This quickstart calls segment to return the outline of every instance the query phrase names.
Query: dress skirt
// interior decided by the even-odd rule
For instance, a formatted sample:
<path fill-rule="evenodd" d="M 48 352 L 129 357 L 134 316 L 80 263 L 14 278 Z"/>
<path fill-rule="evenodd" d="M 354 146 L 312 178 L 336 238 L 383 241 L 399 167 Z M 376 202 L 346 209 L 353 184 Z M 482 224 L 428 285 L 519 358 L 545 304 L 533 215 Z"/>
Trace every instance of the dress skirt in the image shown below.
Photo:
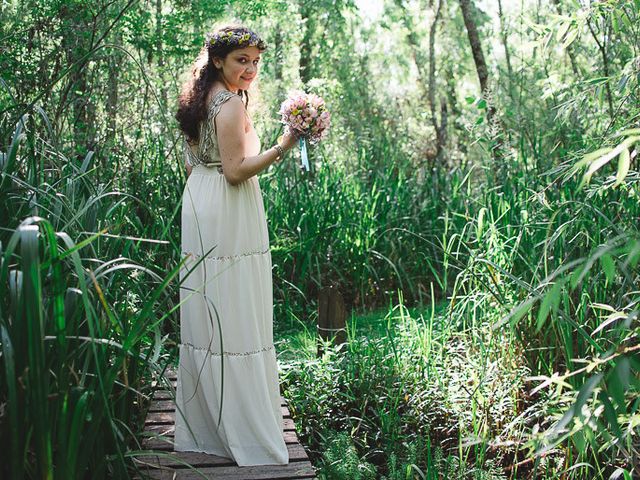
<path fill-rule="evenodd" d="M 216 167 L 196 165 L 189 176 L 183 193 L 182 214 L 182 256 L 188 258 L 180 273 L 180 331 L 179 364 L 177 376 L 175 435 L 174 450 L 204 452 L 232 459 L 240 466 L 289 463 L 289 457 L 284 438 L 277 363 L 273 340 L 273 310 L 272 267 L 269 239 L 262 196 L 257 175 L 237 185 L 230 185 Z"/>

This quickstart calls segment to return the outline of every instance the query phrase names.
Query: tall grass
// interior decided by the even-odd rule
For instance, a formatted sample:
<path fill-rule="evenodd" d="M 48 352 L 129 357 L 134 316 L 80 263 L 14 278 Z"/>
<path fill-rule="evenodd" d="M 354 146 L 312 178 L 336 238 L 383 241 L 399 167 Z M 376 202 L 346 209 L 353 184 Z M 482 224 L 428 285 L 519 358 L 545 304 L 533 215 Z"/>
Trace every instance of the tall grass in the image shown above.
<path fill-rule="evenodd" d="M 518 417 L 529 405 L 520 398 L 523 379 L 528 372 L 522 353 L 485 325 L 484 329 L 461 331 L 445 316 L 429 310 L 411 315 L 400 300 L 388 311 L 375 334 L 361 335 L 367 329 L 360 318 L 350 322 L 348 328 L 349 343 L 339 348 L 330 349 L 321 359 L 313 359 L 314 351 L 310 349 L 309 356 L 287 363 L 283 381 L 293 414 L 298 416 L 301 435 L 321 469 L 321 478 L 419 478 L 436 479 L 448 476 L 455 478 L 504 478 L 499 472 L 518 458 L 519 428 L 526 423 Z"/>
<path fill-rule="evenodd" d="M 332 284 L 337 286 L 350 306 L 364 310 L 386 305 L 399 287 L 410 303 L 424 303 L 430 299 L 432 282 L 439 297 L 449 289 L 456 272 L 438 252 L 451 246 L 443 245 L 450 220 L 446 217 L 447 205 L 441 193 L 462 186 L 468 178 L 458 168 L 451 171 L 436 169 L 425 178 L 418 174 L 414 162 L 393 148 L 393 139 L 382 136 L 373 147 L 367 146 L 357 153 L 357 161 L 347 158 L 350 152 L 342 152 L 343 158 L 336 158 L 331 147 L 315 150 L 316 168 L 312 178 L 299 172 L 293 159 L 261 178 L 270 230 L 274 268 L 278 288 L 275 293 L 277 304 L 299 316 L 303 315 L 300 307 L 308 306 L 303 313 L 312 313 L 320 287 Z M 376 165 L 375 157 L 382 151 L 387 152 L 384 166 Z M 461 193 L 454 201 L 465 203 Z"/>
<path fill-rule="evenodd" d="M 611 177 L 596 181 L 590 189 L 582 190 L 571 163 L 549 172 L 549 181 L 531 185 L 518 196 L 513 186 L 523 185 L 526 173 L 516 171 L 508 188 L 497 187 L 482 196 L 481 207 L 469 222 L 462 221 L 453 228 L 463 238 L 457 257 L 466 259 L 466 266 L 457 277 L 450 304 L 450 317 L 461 319 L 466 327 L 469 318 L 495 318 L 496 310 L 502 315 L 491 327 L 513 339 L 521 348 L 534 375 L 526 388 L 534 394 L 544 391 L 551 401 L 547 420 L 537 423 L 541 433 L 530 438 L 536 455 L 562 454 L 569 478 L 606 478 L 619 468 L 628 472 L 637 467 L 639 433 L 637 418 L 640 367 L 638 351 L 637 291 L 639 248 L 637 183 L 632 175 L 620 189 L 611 189 Z"/>
<path fill-rule="evenodd" d="M 410 304 L 443 299 L 444 312 L 417 321 L 394 309 L 386 319 L 385 340 L 351 338 L 344 351 L 304 366 L 292 361 L 285 381 L 306 440 L 330 476 L 332 456 L 346 447 L 360 476 L 440 475 L 517 477 L 533 472 L 553 478 L 571 467 L 570 478 L 604 478 L 617 468 L 630 473 L 638 447 L 637 318 L 638 206 L 635 180 L 611 190 L 607 177 L 580 191 L 577 178 L 565 176 L 569 164 L 532 184 L 530 173 L 513 159 L 511 181 L 484 191 L 477 171 L 440 168 L 425 179 L 411 174 L 412 164 L 382 139 L 376 148 L 392 157 L 394 169 L 350 168 L 348 162 L 321 162 L 312 182 L 295 172 L 292 162 L 261 177 L 271 232 L 278 327 L 293 326 L 295 317 L 312 319 L 317 288 L 336 282 L 352 305 L 365 307 L 388 302 L 399 287 Z M 163 139 L 148 137 L 147 148 L 134 156 L 119 176 L 108 161 L 94 157 L 68 158 L 56 140 L 40 134 L 47 117 L 22 117 L 11 134 L 2 156 L 1 212 L 2 364 L 0 379 L 7 414 L 1 416 L 3 442 L 11 445 L 14 460 L 3 465 L 9 478 L 95 474 L 97 478 L 126 475 L 129 457 L 137 455 L 135 430 L 127 427 L 141 421 L 150 372 L 160 370 L 176 338 L 177 292 L 167 287 L 177 273 L 179 234 L 177 226 L 181 174 L 168 166 Z M 74 456 L 66 446 L 79 445 L 95 445 L 92 455 Z M 346 429 L 351 439 L 331 436 Z M 362 151 L 362 162 L 376 151 Z"/>
<path fill-rule="evenodd" d="M 527 155 L 525 150 L 505 159 L 511 174 L 508 181 L 483 191 L 477 174 L 453 171 L 439 191 L 440 202 L 427 203 L 426 216 L 410 215 L 408 234 L 397 251 L 394 237 L 369 234 L 376 251 L 400 253 L 384 255 L 391 261 L 383 272 L 398 272 L 397 264 L 409 262 L 413 268 L 404 285 L 430 281 L 447 300 L 445 313 L 436 320 L 441 337 L 433 337 L 433 324 L 419 322 L 407 343 L 424 348 L 423 354 L 403 360 L 393 332 L 404 324 L 396 317 L 383 342 L 357 338 L 334 357 L 290 363 L 287 376 L 288 391 L 304 425 L 302 432 L 328 478 L 339 478 L 347 468 L 356 479 L 393 472 L 389 459 L 409 458 L 404 446 L 419 438 L 431 445 L 420 450 L 424 455 L 447 457 L 461 478 L 485 467 L 509 478 L 605 478 L 631 475 L 637 467 L 640 433 L 637 421 L 639 384 L 637 263 L 640 258 L 638 190 L 637 173 L 629 171 L 625 182 L 613 190 L 616 174 L 596 179 L 590 187 L 582 190 L 572 161 L 534 175 L 519 161 Z M 275 218 L 295 218 L 306 227 L 308 242 L 324 252 L 339 244 L 360 246 L 362 237 L 347 230 L 349 225 L 366 226 L 380 191 L 410 191 L 397 211 L 391 204 L 377 214 L 397 234 L 400 215 L 435 192 L 422 190 L 415 179 L 396 180 L 393 174 L 365 178 L 343 172 L 342 190 L 326 188 L 331 197 L 331 215 L 343 220 L 332 230 L 331 243 L 321 234 L 330 227 L 319 213 L 330 209 L 311 191 L 301 199 L 289 191 L 287 210 Z M 404 411 L 407 383 L 399 379 L 416 369 L 433 374 L 437 383 L 413 382 L 410 396 L 421 396 L 432 406 L 441 436 L 432 433 L 417 435 L 418 428 L 435 422 L 420 411 Z M 504 389 L 510 393 L 511 411 L 492 412 L 491 407 Z M 359 264 L 366 265 L 365 279 L 373 276 L 373 257 L 364 250 Z M 357 198 L 363 190 L 367 195 L 364 204 L 341 204 L 342 198 Z M 444 472 L 425 458 L 416 460 L 428 472 Z M 505 371 L 492 377 L 486 368 L 496 362 L 505 365 Z M 362 184 L 372 180 L 374 187 L 350 190 L 352 178 Z M 332 432 L 348 432 L 353 447 L 345 446 L 345 437 L 333 437 Z M 338 463 L 340 452 L 348 450 L 354 461 Z M 457 418 L 456 427 L 438 424 L 444 418 Z M 321 179 L 331 171 L 328 167 L 318 173 Z M 397 433 L 414 428 L 413 436 Z M 466 407 L 455 411 L 456 400 Z M 320 269 L 310 277 L 322 278 Z M 438 421 L 437 410 L 446 411 Z"/>
<path fill-rule="evenodd" d="M 139 263 L 125 255 L 141 256 L 167 246 L 159 234 L 152 240 L 116 234 L 140 220 L 132 214 L 132 207 L 146 208 L 136 197 L 110 189 L 107 182 L 97 186 L 98 170 L 91 168 L 91 153 L 78 165 L 53 146 L 51 140 L 37 133 L 41 123 L 34 117 L 23 116 L 17 124 L 7 149 L 3 154 L 1 187 L 2 225 L 0 248 L 0 338 L 1 344 L 0 393 L 5 408 L 0 416 L 0 442 L 11 450 L 0 468 L 2 478 L 129 478 L 130 460 L 140 449 L 137 441 L 150 386 L 150 373 L 161 374 L 165 362 L 161 327 L 176 309 L 167 287 L 177 276 L 179 264 L 164 272 L 149 263 Z"/>

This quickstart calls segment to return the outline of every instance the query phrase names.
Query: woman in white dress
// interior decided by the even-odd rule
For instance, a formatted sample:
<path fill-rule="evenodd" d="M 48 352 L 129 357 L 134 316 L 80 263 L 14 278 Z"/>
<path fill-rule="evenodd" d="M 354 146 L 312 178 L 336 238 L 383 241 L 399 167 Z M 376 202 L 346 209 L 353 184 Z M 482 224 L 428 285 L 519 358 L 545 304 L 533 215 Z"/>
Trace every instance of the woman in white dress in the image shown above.
<path fill-rule="evenodd" d="M 261 152 L 259 140 L 246 109 L 249 99 L 247 91 L 257 74 L 260 57 L 266 46 L 256 33 L 241 26 L 222 27 L 207 38 L 180 96 L 176 117 L 185 136 L 185 160 L 188 177 L 182 200 L 182 255 L 187 259 L 180 275 L 180 342 L 177 384 L 174 450 L 204 452 L 232 459 L 240 466 L 289 463 L 289 455 L 284 440 L 277 365 L 273 339 L 273 297 L 269 240 L 262 196 L 257 174 L 281 158 L 285 151 L 295 146 L 296 138 L 286 131 L 278 144 Z"/>

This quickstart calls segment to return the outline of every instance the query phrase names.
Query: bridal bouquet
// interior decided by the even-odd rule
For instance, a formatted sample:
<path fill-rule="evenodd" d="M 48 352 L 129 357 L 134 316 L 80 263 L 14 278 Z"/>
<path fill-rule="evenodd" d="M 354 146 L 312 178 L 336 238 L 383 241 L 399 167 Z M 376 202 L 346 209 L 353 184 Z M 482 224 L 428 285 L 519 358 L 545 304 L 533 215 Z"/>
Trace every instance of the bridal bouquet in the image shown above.
<path fill-rule="evenodd" d="M 281 115 L 281 122 L 289 128 L 299 139 L 300 144 L 302 168 L 309 172 L 309 164 L 307 155 L 306 144 L 307 139 L 312 145 L 317 143 L 326 136 L 330 123 L 330 114 L 326 107 L 324 100 L 319 96 L 314 94 L 310 94 L 300 91 L 294 91 L 282 104 L 279 112 Z"/>

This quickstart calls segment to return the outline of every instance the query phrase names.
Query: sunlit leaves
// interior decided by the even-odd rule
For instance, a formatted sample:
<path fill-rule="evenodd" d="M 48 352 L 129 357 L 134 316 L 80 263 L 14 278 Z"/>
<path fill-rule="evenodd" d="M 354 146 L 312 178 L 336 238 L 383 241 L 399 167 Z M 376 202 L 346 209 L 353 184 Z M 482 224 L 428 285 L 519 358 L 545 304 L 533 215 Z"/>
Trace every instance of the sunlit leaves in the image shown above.
<path fill-rule="evenodd" d="M 635 158 L 638 153 L 637 148 L 640 143 L 640 129 L 622 131 L 619 135 L 628 137 L 614 147 L 605 147 L 586 154 L 574 167 L 575 172 L 585 169 L 580 186 L 584 186 L 590 182 L 592 175 L 614 159 L 618 157 L 618 164 L 616 180 L 612 187 L 620 185 L 626 177 L 629 171 L 631 158 Z"/>

